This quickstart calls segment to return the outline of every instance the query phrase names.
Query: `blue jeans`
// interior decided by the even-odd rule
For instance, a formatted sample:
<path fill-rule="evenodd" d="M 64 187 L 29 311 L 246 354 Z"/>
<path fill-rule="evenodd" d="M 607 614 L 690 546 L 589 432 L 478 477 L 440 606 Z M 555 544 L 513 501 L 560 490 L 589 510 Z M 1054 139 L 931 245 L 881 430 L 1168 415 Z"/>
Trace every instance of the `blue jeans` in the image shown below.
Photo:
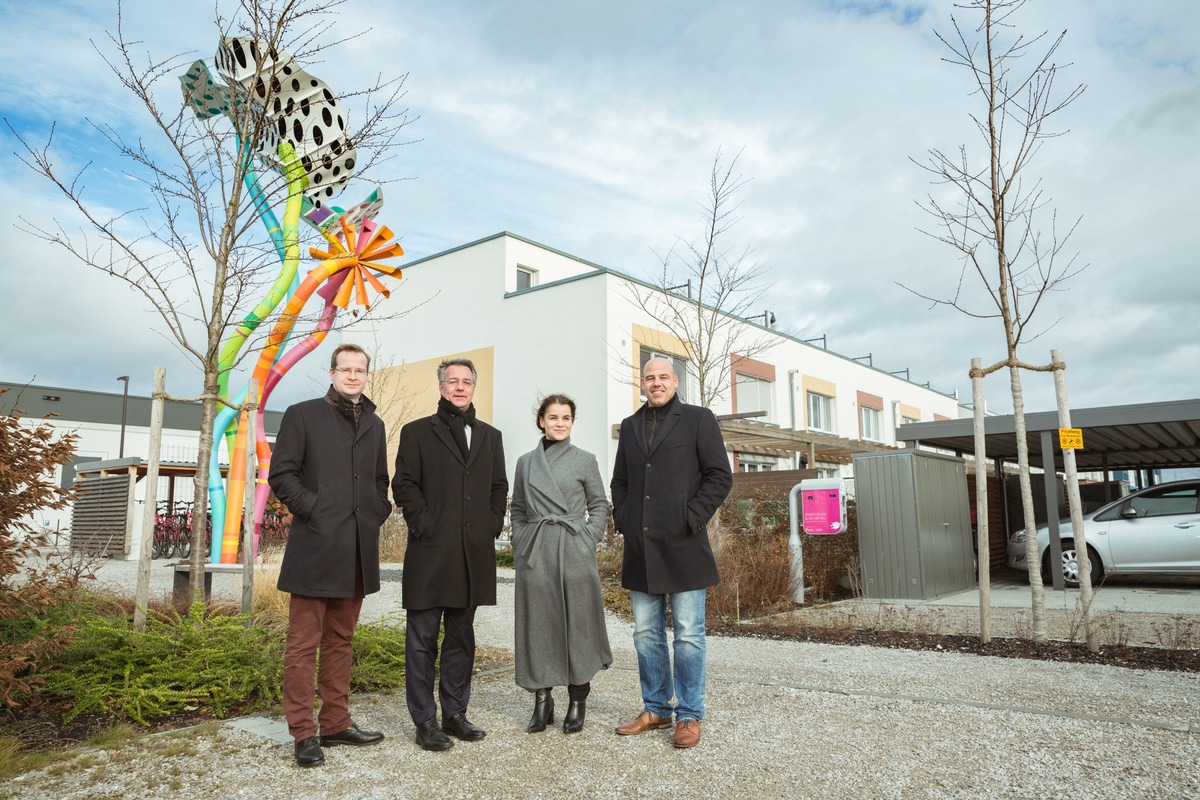
<path fill-rule="evenodd" d="M 666 595 L 630 591 L 634 619 L 634 644 L 638 659 L 640 682 L 645 709 L 659 717 L 670 717 L 674 711 L 677 721 L 684 719 L 703 720 L 706 677 L 706 640 L 705 617 L 706 590 L 702 589 Z M 666 609 L 669 601 L 674 629 L 674 666 L 667 646 L 666 627 Z M 678 705 L 672 710 L 671 697 L 677 697 Z"/>

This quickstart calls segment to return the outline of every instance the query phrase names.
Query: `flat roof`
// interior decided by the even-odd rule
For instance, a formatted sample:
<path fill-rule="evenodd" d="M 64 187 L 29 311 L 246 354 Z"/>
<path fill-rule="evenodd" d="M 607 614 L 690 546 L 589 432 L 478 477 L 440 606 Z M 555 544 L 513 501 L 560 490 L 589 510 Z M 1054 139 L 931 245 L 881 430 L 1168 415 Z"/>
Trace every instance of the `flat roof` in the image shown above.
<path fill-rule="evenodd" d="M 1075 451 L 1077 468 L 1085 471 L 1200 467 L 1200 399 L 1184 400 L 1070 410 L 1071 427 L 1082 429 L 1084 449 Z M 974 418 L 904 424 L 897 429 L 897 441 L 968 454 L 975 453 Z M 1058 446 L 1058 411 L 1025 413 L 1026 437 L 1033 467 L 1042 465 L 1042 438 L 1044 434 L 1051 438 L 1056 468 L 1062 469 L 1062 452 Z M 1011 415 L 985 417 L 985 457 L 1015 462 L 1018 456 L 1015 418 Z"/>
<path fill-rule="evenodd" d="M 125 398 L 123 392 L 107 392 L 0 381 L 0 389 L 8 389 L 0 402 L 0 412 L 6 413 L 18 407 L 28 419 L 40 419 L 49 415 L 59 423 L 91 423 L 120 425 L 122 418 L 122 406 L 125 405 L 126 424 L 131 427 L 149 428 L 152 400 L 148 397 L 132 394 Z M 167 400 L 164 405 L 164 427 L 173 430 L 200 430 L 201 403 Z M 284 412 L 267 409 L 264 413 L 264 423 L 268 434 L 276 435 Z"/>

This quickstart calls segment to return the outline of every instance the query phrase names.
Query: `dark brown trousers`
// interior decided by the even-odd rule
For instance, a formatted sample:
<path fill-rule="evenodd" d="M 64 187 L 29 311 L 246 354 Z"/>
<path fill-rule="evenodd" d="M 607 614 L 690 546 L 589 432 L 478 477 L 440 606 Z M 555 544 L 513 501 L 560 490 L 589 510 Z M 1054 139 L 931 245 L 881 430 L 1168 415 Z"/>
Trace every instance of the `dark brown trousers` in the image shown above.
<path fill-rule="evenodd" d="M 289 623 L 284 661 L 282 701 L 290 732 L 297 742 L 318 734 L 318 724 L 314 722 L 314 675 L 321 702 L 318 719 L 320 733 L 327 735 L 343 731 L 352 724 L 348 703 L 352 661 L 352 640 L 363 600 L 361 595 L 355 598 L 319 598 L 293 595 L 290 600 Z M 319 672 L 316 666 L 318 650 L 320 655 Z"/>

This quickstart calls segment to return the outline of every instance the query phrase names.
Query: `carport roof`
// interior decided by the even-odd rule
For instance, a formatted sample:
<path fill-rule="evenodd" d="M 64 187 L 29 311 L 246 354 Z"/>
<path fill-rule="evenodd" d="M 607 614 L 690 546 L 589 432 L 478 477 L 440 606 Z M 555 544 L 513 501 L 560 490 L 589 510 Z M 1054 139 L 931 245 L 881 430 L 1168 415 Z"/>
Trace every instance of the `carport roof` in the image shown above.
<path fill-rule="evenodd" d="M 1072 427 L 1082 429 L 1084 449 L 1076 451 L 1076 463 L 1079 470 L 1180 468 L 1200 466 L 1200 399 L 1070 410 Z M 912 423 L 897 428 L 897 442 L 974 454 L 974 419 Z M 1062 469 L 1062 454 L 1057 441 L 1058 412 L 1026 413 L 1027 440 L 1032 463 L 1040 466 L 1043 438 L 1051 439 L 1056 467 Z M 1014 416 L 987 416 L 985 423 L 986 457 L 1015 461 L 1017 456 Z"/>

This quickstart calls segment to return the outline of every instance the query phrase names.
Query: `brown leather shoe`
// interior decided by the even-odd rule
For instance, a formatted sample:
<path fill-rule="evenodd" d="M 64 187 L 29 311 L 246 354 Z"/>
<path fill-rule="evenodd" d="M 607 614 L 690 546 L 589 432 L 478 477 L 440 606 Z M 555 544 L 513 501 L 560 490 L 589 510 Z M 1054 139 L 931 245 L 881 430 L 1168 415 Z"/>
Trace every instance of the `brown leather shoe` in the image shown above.
<path fill-rule="evenodd" d="M 661 718 L 645 709 L 637 718 L 630 722 L 617 727 L 615 732 L 620 735 L 638 735 L 648 730 L 666 728 L 671 726 L 672 722 L 671 717 Z"/>
<path fill-rule="evenodd" d="M 698 720 L 688 718 L 679 721 L 676 727 L 673 738 L 673 746 L 680 749 L 693 747 L 699 743 L 701 737 L 700 724 Z"/>

